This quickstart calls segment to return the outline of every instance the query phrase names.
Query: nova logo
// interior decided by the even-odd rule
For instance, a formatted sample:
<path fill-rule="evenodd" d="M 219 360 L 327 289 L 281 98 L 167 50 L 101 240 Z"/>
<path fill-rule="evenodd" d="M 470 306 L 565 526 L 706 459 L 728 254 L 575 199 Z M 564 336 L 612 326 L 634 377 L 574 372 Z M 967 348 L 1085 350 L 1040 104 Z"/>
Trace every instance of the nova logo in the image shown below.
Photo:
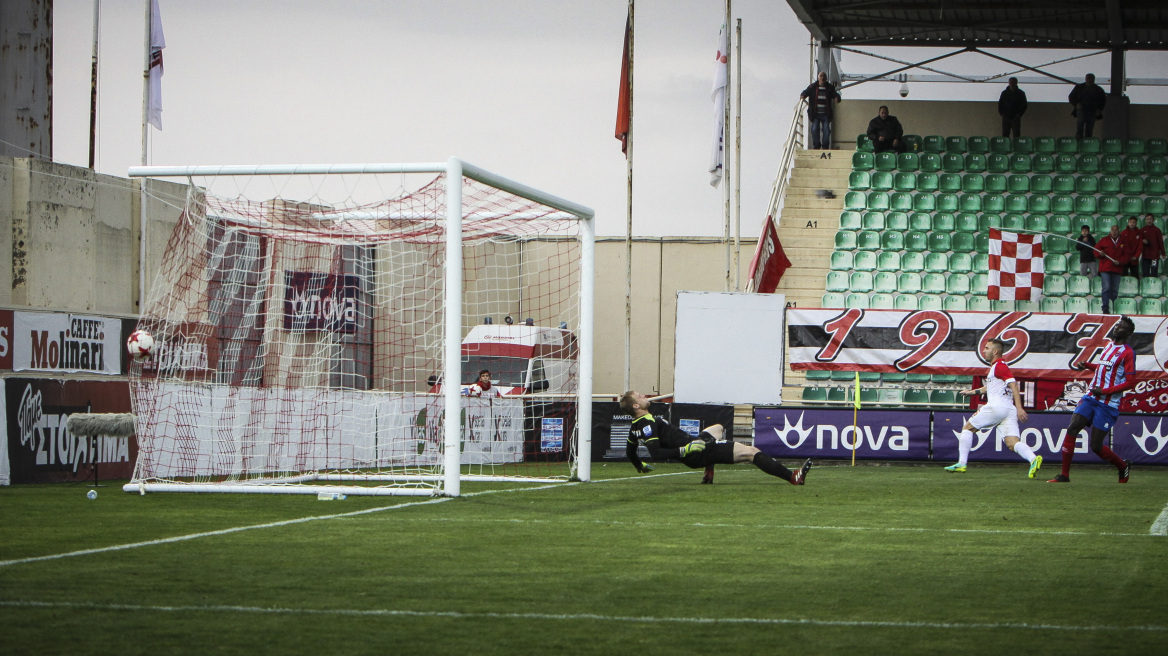
<path fill-rule="evenodd" d="M 1163 449 L 1168 440 L 1168 436 L 1161 435 L 1162 418 L 1157 423 L 1154 432 L 1149 430 L 1146 423 L 1141 422 L 1141 426 L 1143 431 L 1141 435 L 1133 435 L 1133 439 L 1142 450 L 1150 456 L 1155 456 Z"/>
<path fill-rule="evenodd" d="M 804 429 L 802 425 L 803 421 L 803 413 L 800 414 L 797 424 L 793 426 L 789 423 L 789 416 L 784 413 L 784 427 L 782 431 L 778 429 L 773 429 L 778 437 L 787 447 L 792 449 L 797 448 L 809 437 L 813 429 L 810 428 Z M 794 444 L 789 441 L 787 435 L 793 430 L 799 438 Z"/>
<path fill-rule="evenodd" d="M 773 429 L 779 439 L 790 449 L 799 448 L 815 432 L 815 449 L 844 450 L 849 451 L 866 445 L 871 451 L 907 451 L 909 447 L 909 433 L 907 427 L 882 425 L 875 428 L 871 425 L 858 426 L 846 425 L 841 427 L 831 424 L 819 424 L 803 428 L 804 414 L 800 413 L 797 423 L 791 426 L 787 413 L 783 418 L 784 426 L 782 430 L 777 428 Z M 789 436 L 793 431 L 798 439 L 793 444 Z"/>

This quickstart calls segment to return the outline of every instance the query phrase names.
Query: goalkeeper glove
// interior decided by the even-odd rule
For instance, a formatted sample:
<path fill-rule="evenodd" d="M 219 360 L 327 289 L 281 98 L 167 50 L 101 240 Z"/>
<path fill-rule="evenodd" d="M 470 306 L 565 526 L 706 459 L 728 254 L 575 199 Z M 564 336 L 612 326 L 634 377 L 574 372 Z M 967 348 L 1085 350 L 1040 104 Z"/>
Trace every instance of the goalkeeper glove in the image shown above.
<path fill-rule="evenodd" d="M 706 446 L 705 442 L 701 440 L 695 440 L 681 448 L 681 457 L 684 458 L 693 453 L 697 453 L 703 451 Z"/>

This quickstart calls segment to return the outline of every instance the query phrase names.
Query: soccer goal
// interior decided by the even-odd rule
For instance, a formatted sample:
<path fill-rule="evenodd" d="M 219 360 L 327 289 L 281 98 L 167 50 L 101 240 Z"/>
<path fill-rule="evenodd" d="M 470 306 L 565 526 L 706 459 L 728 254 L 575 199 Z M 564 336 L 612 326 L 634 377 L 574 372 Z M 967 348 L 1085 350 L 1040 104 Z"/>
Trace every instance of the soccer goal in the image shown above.
<path fill-rule="evenodd" d="M 138 327 L 154 336 L 153 355 L 130 365 L 130 387 L 139 451 L 129 492 L 171 491 L 351 495 L 459 495 L 462 481 L 547 481 L 590 480 L 594 239 L 592 210 L 452 158 L 447 163 L 370 165 L 133 167 L 130 177 L 186 178 L 186 194 L 150 198 L 182 210 L 143 305 Z M 490 371 L 488 390 L 471 388 L 482 370 Z"/>

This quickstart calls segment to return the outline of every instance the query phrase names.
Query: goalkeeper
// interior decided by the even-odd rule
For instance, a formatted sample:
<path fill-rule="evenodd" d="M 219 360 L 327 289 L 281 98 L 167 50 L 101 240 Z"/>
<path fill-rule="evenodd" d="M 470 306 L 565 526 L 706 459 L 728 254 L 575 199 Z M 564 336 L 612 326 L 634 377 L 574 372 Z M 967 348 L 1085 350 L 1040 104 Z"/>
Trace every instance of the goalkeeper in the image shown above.
<path fill-rule="evenodd" d="M 696 439 L 662 419 L 649 414 L 650 400 L 643 394 L 628 390 L 620 399 L 620 407 L 634 417 L 626 447 L 626 455 L 639 472 L 651 469 L 637 457 L 637 447 L 641 444 L 647 447 L 653 459 L 660 460 L 672 458 L 679 459 L 687 466 L 694 469 L 706 468 L 706 477 L 702 483 L 712 482 L 713 465 L 718 464 L 733 464 L 751 462 L 765 473 L 784 479 L 794 485 L 803 485 L 812 463 L 809 459 L 797 470 L 793 472 L 755 447 L 731 441 L 719 441 L 723 433 L 723 426 L 717 425 L 711 426 L 702 431 Z"/>

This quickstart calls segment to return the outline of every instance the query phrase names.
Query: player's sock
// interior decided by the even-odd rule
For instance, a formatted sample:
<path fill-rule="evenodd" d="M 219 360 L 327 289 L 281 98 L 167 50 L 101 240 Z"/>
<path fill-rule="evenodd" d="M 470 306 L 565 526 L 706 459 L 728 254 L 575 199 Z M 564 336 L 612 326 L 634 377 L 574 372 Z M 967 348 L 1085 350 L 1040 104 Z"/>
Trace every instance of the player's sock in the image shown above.
<path fill-rule="evenodd" d="M 702 480 L 701 479 L 701 484 L 712 484 L 714 481 L 714 465 L 708 465 L 705 470 L 705 473 Z"/>
<path fill-rule="evenodd" d="M 766 454 L 760 451 L 753 456 L 752 463 L 759 469 L 768 474 L 790 481 L 792 476 L 792 472 L 778 461 Z"/>
<path fill-rule="evenodd" d="M 1018 441 L 1014 447 L 1014 452 L 1023 458 L 1028 462 L 1033 462 L 1035 458 L 1035 455 L 1032 449 L 1024 441 Z"/>
<path fill-rule="evenodd" d="M 1069 472 L 1074 452 L 1074 445 L 1077 438 L 1077 434 L 1073 435 L 1068 432 L 1063 442 L 1061 449 L 1061 476 L 1069 480 Z"/>
<path fill-rule="evenodd" d="M 958 437 L 959 449 L 959 457 L 957 465 L 962 466 L 967 466 L 969 454 L 971 450 L 974 436 L 972 431 L 963 430 Z"/>
<path fill-rule="evenodd" d="M 1109 462 L 1117 467 L 1117 469 L 1122 470 L 1126 467 L 1126 462 L 1107 446 L 1103 445 L 1098 453 L 1099 457 Z"/>

